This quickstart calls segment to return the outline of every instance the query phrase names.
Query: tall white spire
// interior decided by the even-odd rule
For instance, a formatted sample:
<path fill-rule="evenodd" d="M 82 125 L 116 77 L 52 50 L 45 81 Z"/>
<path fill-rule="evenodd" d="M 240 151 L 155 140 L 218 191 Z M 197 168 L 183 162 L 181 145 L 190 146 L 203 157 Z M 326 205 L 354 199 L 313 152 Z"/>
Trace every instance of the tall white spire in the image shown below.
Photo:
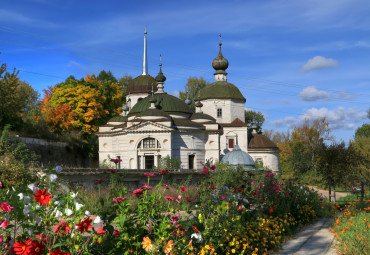
<path fill-rule="evenodd" d="M 142 75 L 146 75 L 148 74 L 148 70 L 147 55 L 147 33 L 146 26 L 145 24 L 144 39 L 144 44 L 143 61 L 143 70 Z"/>

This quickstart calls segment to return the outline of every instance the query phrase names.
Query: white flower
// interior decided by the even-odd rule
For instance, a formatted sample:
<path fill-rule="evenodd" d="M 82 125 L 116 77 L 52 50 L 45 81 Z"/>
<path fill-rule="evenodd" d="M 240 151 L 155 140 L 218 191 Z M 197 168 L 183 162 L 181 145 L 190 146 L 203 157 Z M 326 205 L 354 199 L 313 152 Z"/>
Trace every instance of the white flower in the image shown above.
<path fill-rule="evenodd" d="M 102 222 L 101 218 L 99 217 L 101 216 L 97 216 L 94 221 L 93 223 L 96 224 L 98 224 Z"/>
<path fill-rule="evenodd" d="M 35 193 L 36 189 L 38 189 L 33 183 L 31 185 L 30 183 L 27 187 Z"/>
<path fill-rule="evenodd" d="M 15 189 L 12 185 L 12 190 L 15 191 Z"/>
<path fill-rule="evenodd" d="M 27 231 L 30 237 L 31 236 L 33 235 L 33 230 L 32 229 L 28 229 Z"/>
<path fill-rule="evenodd" d="M 55 174 L 50 174 L 49 176 L 49 180 L 54 183 L 57 179 L 59 177 Z"/>
<path fill-rule="evenodd" d="M 24 196 L 23 198 L 25 202 L 25 204 L 29 204 L 29 203 L 31 199 L 29 196 Z"/>
<path fill-rule="evenodd" d="M 53 195 L 53 198 L 56 199 L 58 198 L 58 195 Z"/>
<path fill-rule="evenodd" d="M 66 207 L 65 212 L 65 213 L 68 217 L 69 216 L 74 212 L 70 209 L 67 209 Z"/>
<path fill-rule="evenodd" d="M 4 214 L 3 216 L 4 220 L 9 221 L 10 216 L 8 215 L 10 214 Z"/>
<path fill-rule="evenodd" d="M 36 217 L 35 220 L 36 224 L 39 224 L 42 220 L 42 218 L 38 217 Z"/>
<path fill-rule="evenodd" d="M 198 243 L 201 243 L 203 240 L 202 236 L 200 231 L 197 233 L 193 233 L 191 236 L 191 238 L 195 238 L 193 239 L 197 240 Z"/>
<path fill-rule="evenodd" d="M 69 195 L 73 198 L 76 198 L 78 194 L 78 192 L 76 193 L 71 192 L 71 195 Z"/>
<path fill-rule="evenodd" d="M 249 204 L 249 201 L 246 199 L 244 197 L 242 201 L 245 203 Z"/>
<path fill-rule="evenodd" d="M 57 210 L 56 209 L 55 216 L 55 217 L 59 217 L 63 216 L 63 213 L 61 211 Z M 68 214 L 68 216 L 69 216 L 69 215 Z"/>
<path fill-rule="evenodd" d="M 23 210 L 23 213 L 26 215 L 30 213 L 30 208 L 29 210 L 28 206 L 25 206 Z"/>
<path fill-rule="evenodd" d="M 84 205 L 77 202 L 76 203 L 76 210 L 80 210 Z"/>
<path fill-rule="evenodd" d="M 64 169 L 60 166 L 56 166 L 56 170 L 55 168 L 56 173 L 59 173 Z"/>
<path fill-rule="evenodd" d="M 22 200 L 24 196 L 23 193 L 20 193 L 16 196 L 19 196 L 19 199 Z"/>
<path fill-rule="evenodd" d="M 88 216 L 92 215 L 91 214 L 89 211 L 85 211 L 85 215 Z"/>
<path fill-rule="evenodd" d="M 57 206 L 60 205 L 60 201 L 55 201 L 54 204 L 55 205 Z"/>
<path fill-rule="evenodd" d="M 37 210 L 41 209 L 41 206 L 40 205 L 36 205 L 35 207 Z"/>

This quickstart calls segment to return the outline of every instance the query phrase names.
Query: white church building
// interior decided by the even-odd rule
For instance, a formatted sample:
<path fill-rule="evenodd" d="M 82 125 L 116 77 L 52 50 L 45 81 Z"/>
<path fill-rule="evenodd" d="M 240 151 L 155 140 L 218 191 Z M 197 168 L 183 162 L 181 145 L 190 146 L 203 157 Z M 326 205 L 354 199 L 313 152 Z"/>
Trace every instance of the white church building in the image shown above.
<path fill-rule="evenodd" d="M 236 86 L 228 82 L 226 70 L 229 64 L 227 59 L 222 56 L 220 41 L 218 56 L 213 60 L 212 65 L 215 70 L 215 81 L 202 89 L 195 104 L 196 108 L 194 113 L 190 107 L 191 100 L 183 101 L 177 97 L 167 94 L 164 89 L 165 78 L 160 66 L 158 75 L 154 78 L 148 74 L 147 55 L 147 39 L 145 30 L 144 37 L 143 71 L 141 75 L 132 80 L 128 86 L 126 98 L 127 103 L 123 108 L 123 113 L 109 120 L 107 124 L 99 127 L 98 137 L 99 141 L 99 160 L 100 164 L 112 158 L 122 159 L 121 168 L 132 169 L 151 169 L 158 165 L 160 159 L 167 156 L 180 159 L 182 169 L 202 170 L 201 161 L 210 160 L 214 162 L 219 161 L 229 152 L 233 151 L 235 147 L 249 154 L 255 162 L 262 162 L 265 167 L 275 172 L 280 172 L 279 157 L 279 151 L 276 145 L 264 135 L 253 132 L 248 137 L 248 126 L 245 122 L 245 98 Z"/>

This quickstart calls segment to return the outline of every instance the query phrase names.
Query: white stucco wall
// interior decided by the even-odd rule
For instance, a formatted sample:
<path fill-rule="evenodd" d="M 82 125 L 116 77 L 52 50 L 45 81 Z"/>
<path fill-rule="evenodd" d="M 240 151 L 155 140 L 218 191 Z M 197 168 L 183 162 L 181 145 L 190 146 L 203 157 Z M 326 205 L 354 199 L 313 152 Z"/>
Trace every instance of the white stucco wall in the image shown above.
<path fill-rule="evenodd" d="M 280 168 L 279 153 L 277 150 L 268 150 L 270 151 L 264 150 L 249 150 L 248 154 L 249 153 L 251 155 L 255 162 L 259 159 L 262 159 L 264 167 L 266 166 L 268 168 L 274 172 L 280 172 Z"/>
<path fill-rule="evenodd" d="M 207 99 L 201 101 L 203 105 L 202 109 L 203 113 L 207 114 L 211 116 L 216 119 L 216 122 L 221 123 L 230 123 L 236 119 L 237 118 L 244 122 L 245 118 L 245 111 L 244 102 L 241 100 L 223 99 Z M 222 117 L 217 117 L 217 111 L 218 107 L 222 109 Z"/>

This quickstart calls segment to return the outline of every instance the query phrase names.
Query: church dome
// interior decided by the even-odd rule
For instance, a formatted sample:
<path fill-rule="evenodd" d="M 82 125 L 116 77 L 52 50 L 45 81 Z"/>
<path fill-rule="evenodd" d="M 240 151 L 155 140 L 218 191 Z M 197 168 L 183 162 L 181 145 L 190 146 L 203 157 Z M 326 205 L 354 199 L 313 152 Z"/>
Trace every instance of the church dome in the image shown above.
<path fill-rule="evenodd" d="M 130 82 L 127 88 L 127 93 L 131 94 L 132 93 L 150 93 L 152 90 L 152 85 L 155 92 L 156 90 L 157 92 L 157 81 L 152 76 L 148 75 L 141 75 L 130 81 Z"/>
<path fill-rule="evenodd" d="M 245 102 L 246 100 L 238 88 L 234 85 L 225 81 L 217 81 L 213 83 L 206 86 L 201 90 L 200 95 L 200 100 L 211 99 L 235 99 L 242 100 Z"/>
<path fill-rule="evenodd" d="M 161 93 L 159 94 L 155 94 L 152 96 L 157 100 L 156 101 L 155 105 L 156 109 L 161 110 L 168 113 L 174 113 L 176 112 L 181 113 L 192 114 L 192 110 L 183 101 L 176 97 L 165 93 Z M 150 99 L 153 97 L 151 96 L 149 96 L 137 102 L 131 110 L 129 114 L 129 115 L 138 114 L 144 111 L 150 107 Z"/>
<path fill-rule="evenodd" d="M 228 68 L 229 64 L 228 60 L 224 57 L 223 56 L 221 50 L 222 43 L 220 41 L 219 45 L 220 47 L 218 56 L 214 59 L 212 63 L 212 67 L 216 70 L 216 73 L 225 73 L 225 70 Z"/>
<path fill-rule="evenodd" d="M 168 114 L 162 110 L 156 109 L 147 109 L 145 110 L 138 115 L 141 117 L 163 117 L 167 118 L 170 117 L 169 114 Z"/>
<path fill-rule="evenodd" d="M 239 146 L 237 145 L 236 144 L 234 150 L 229 152 L 222 158 L 222 162 L 224 163 L 228 163 L 229 165 L 238 166 L 242 166 L 246 169 L 251 169 L 255 168 L 255 164 L 253 158 L 247 153 L 241 150 Z"/>

